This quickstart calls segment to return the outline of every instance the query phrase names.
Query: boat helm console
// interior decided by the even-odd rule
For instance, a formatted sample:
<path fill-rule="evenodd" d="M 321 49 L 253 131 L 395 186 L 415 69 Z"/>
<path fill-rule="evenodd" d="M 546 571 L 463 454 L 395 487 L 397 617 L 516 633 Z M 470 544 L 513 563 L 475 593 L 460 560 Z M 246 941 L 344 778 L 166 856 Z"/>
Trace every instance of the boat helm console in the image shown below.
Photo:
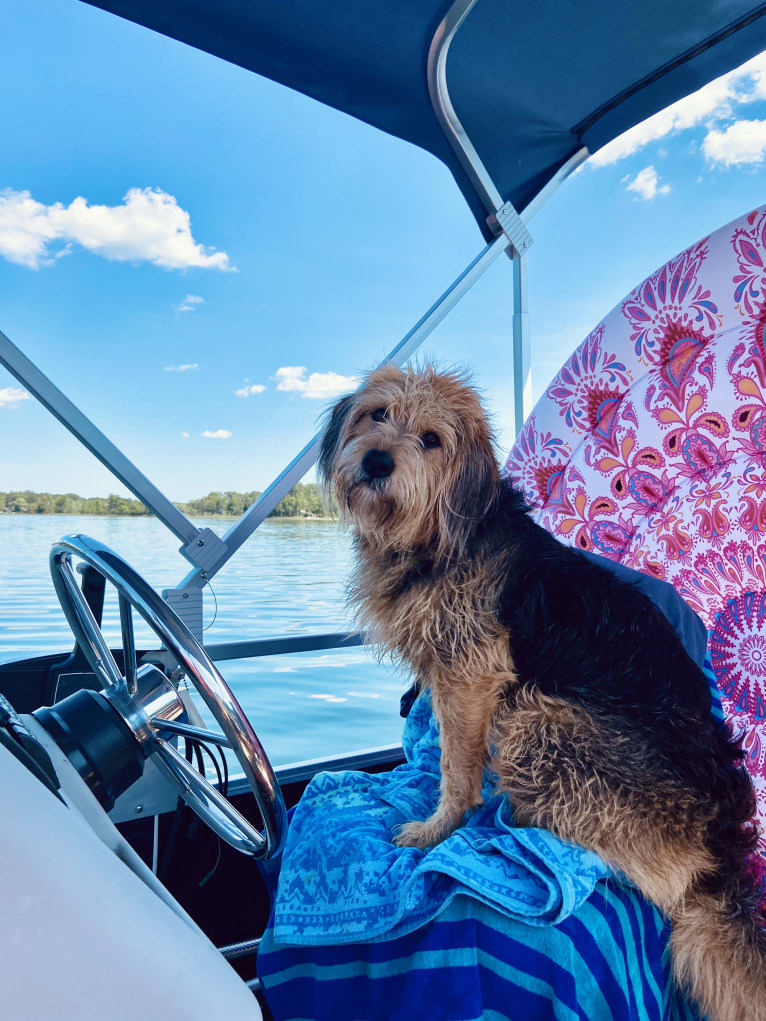
<path fill-rule="evenodd" d="M 279 786 L 267 757 L 250 724 L 212 660 L 172 610 L 129 565 L 106 546 L 82 535 L 68 537 L 53 546 L 50 557 L 54 587 L 78 644 L 103 687 L 101 692 L 77 691 L 52 707 L 38 710 L 35 716 L 54 738 L 107 809 L 112 807 L 116 798 L 142 775 L 144 760 L 151 757 L 182 798 L 221 838 L 238 850 L 255 858 L 273 857 L 283 849 L 286 827 L 286 811 Z M 227 744 L 234 752 L 248 780 L 262 820 L 264 833 L 247 821 L 177 750 L 172 740 L 176 734 Z M 221 735 L 190 727 L 184 702 L 171 680 L 154 664 L 137 664 L 132 615 L 134 608 L 152 628 L 165 650 L 199 693 L 221 729 Z M 120 670 L 74 577 L 71 558 L 78 557 L 117 588 L 122 632 L 124 674 Z"/>

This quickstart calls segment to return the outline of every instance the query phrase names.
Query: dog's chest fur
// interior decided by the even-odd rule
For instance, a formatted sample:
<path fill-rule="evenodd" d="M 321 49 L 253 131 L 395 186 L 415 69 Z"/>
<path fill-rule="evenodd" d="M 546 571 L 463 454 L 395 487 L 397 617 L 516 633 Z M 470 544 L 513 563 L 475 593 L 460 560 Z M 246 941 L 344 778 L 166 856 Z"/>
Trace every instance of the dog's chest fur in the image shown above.
<path fill-rule="evenodd" d="M 357 546 L 357 564 L 350 588 L 350 597 L 358 612 L 359 623 L 385 651 L 410 663 L 422 685 L 429 684 L 435 676 L 457 671 L 477 679 L 502 672 L 511 681 L 513 675 L 508 632 L 499 622 L 497 612 L 500 587 L 496 563 L 469 557 L 455 566 L 436 566 L 426 551 L 418 550 L 377 555 L 361 540 Z"/>

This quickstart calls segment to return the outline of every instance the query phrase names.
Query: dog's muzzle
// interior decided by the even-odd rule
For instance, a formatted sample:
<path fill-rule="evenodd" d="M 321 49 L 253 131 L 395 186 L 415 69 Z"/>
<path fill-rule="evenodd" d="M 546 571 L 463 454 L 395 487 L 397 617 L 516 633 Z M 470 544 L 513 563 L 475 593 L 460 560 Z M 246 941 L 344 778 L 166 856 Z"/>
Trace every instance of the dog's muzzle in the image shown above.
<path fill-rule="evenodd" d="M 394 469 L 395 465 L 394 459 L 388 452 L 376 449 L 372 449 L 367 451 L 362 460 L 361 465 L 363 481 L 370 482 L 380 479 L 384 479 L 391 475 Z"/>

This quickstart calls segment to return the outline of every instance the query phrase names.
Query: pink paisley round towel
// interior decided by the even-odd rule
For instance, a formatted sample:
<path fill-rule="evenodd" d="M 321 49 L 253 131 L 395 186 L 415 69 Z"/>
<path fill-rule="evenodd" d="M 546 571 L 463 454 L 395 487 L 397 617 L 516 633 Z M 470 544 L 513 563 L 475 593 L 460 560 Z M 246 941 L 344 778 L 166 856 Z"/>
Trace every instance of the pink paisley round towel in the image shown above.
<path fill-rule="evenodd" d="M 505 471 L 524 492 L 539 522 L 564 542 L 595 552 L 669 581 L 703 619 L 709 631 L 709 652 L 727 720 L 742 739 L 756 789 L 761 836 L 759 866 L 766 875 L 766 209 L 765 205 L 737 219 L 675 257 L 636 288 L 583 341 L 555 377 L 524 426 L 508 458 Z"/>

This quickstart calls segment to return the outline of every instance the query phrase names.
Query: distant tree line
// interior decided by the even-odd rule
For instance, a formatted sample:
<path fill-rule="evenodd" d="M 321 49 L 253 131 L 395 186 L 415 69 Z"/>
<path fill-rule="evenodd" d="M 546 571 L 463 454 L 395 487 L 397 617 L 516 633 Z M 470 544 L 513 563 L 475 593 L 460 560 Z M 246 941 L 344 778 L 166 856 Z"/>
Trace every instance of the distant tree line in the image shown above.
<path fill-rule="evenodd" d="M 38 514 L 83 514 L 106 515 L 144 515 L 148 513 L 143 504 L 136 500 L 122 497 L 113 494 L 106 498 L 84 498 L 72 493 L 64 494 L 54 494 L 29 491 L 17 491 L 13 492 L 0 492 L 0 512 Z"/>
<path fill-rule="evenodd" d="M 257 491 L 241 493 L 227 491 L 225 492 L 211 492 L 206 496 L 177 506 L 186 513 L 195 516 L 214 516 L 218 515 L 239 517 L 262 495 Z M 275 517 L 309 517 L 324 516 L 326 512 L 317 485 L 312 483 L 297 483 L 270 514 Z"/>
<path fill-rule="evenodd" d="M 86 498 L 73 494 L 54 494 L 29 491 L 0 492 L 0 513 L 49 514 L 83 514 L 94 515 L 139 516 L 148 514 L 146 507 L 138 500 L 118 496 L 113 494 L 105 498 Z M 223 492 L 212 492 L 201 498 L 176 505 L 185 513 L 192 516 L 240 516 L 261 494 L 256 491 L 241 493 L 227 491 Z M 322 502 L 318 486 L 312 483 L 298 483 L 283 499 L 269 516 L 276 517 L 317 517 L 326 515 L 326 510 Z"/>

